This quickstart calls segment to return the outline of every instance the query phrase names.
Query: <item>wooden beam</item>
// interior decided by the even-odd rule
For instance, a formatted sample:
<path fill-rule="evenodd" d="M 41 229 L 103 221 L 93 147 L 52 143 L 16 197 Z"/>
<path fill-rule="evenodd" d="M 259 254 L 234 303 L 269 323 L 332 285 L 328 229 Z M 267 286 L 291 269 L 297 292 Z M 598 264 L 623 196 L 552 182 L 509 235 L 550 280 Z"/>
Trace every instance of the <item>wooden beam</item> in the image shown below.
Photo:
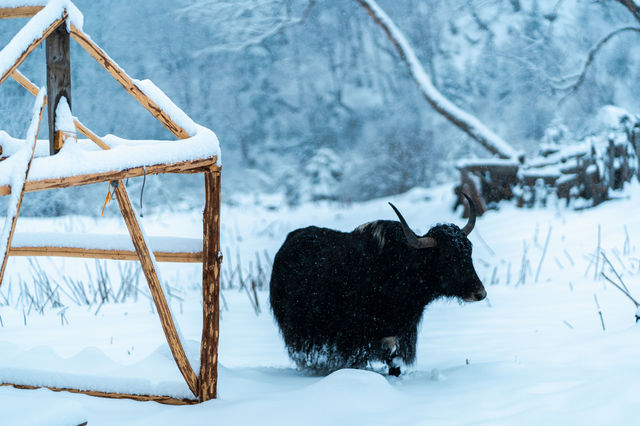
<path fill-rule="evenodd" d="M 203 217 L 203 281 L 202 285 L 203 295 L 203 328 L 201 340 L 201 362 L 199 380 L 199 400 L 203 402 L 217 397 L 217 361 L 219 337 L 219 289 L 221 260 L 220 251 L 220 203 L 221 177 L 219 171 L 204 173 L 205 179 L 205 207 Z"/>
<path fill-rule="evenodd" d="M 82 47 L 122 85 L 134 98 L 179 139 L 185 139 L 191 137 L 186 130 L 173 121 L 169 115 L 158 105 L 152 100 L 138 87 L 124 70 L 115 62 L 83 32 L 72 24 L 71 27 L 71 37 Z"/>
<path fill-rule="evenodd" d="M 26 389 L 31 390 L 45 388 L 57 392 L 62 392 L 60 391 L 83 394 L 96 397 L 120 399 L 130 399 L 138 401 L 152 401 L 172 405 L 182 405 L 195 404 L 199 402 L 197 399 L 181 399 L 168 396 L 150 395 L 144 395 L 120 393 L 108 392 L 70 388 L 25 385 L 9 383 L 0 383 L 0 386 L 11 386 L 18 389 Z"/>
<path fill-rule="evenodd" d="M 136 167 L 128 169 L 81 175 L 58 178 L 45 179 L 36 181 L 27 181 L 25 184 L 25 192 L 33 192 L 45 190 L 71 187 L 103 182 L 118 180 L 146 175 L 153 175 L 167 173 L 198 173 L 209 170 L 212 168 L 217 168 L 216 164 L 217 160 L 215 156 L 203 159 L 193 160 L 169 164 L 164 164 L 152 165 L 144 167 Z M 0 196 L 9 195 L 11 192 L 9 185 L 0 185 Z"/>
<path fill-rule="evenodd" d="M 39 89 L 36 85 L 29 80 L 26 76 L 19 71 L 20 70 L 15 69 L 10 75 L 12 78 L 28 91 L 34 96 L 37 96 Z M 47 99 L 45 96 L 45 103 L 47 103 Z"/>
<path fill-rule="evenodd" d="M 49 246 L 43 247 L 40 246 L 36 247 L 10 247 L 9 252 L 9 256 L 37 256 L 60 257 L 85 258 L 98 259 L 125 260 L 139 260 L 138 256 L 135 251 L 96 249 L 88 249 L 76 247 L 57 247 Z M 202 263 L 202 252 L 167 252 L 155 251 L 154 254 L 158 262 L 195 263 Z"/>
<path fill-rule="evenodd" d="M 46 38 L 46 59 L 47 81 L 48 115 L 50 155 L 56 154 L 62 147 L 64 139 L 62 133 L 56 130 L 56 123 L 57 119 L 56 112 L 59 101 L 62 97 L 66 98 L 70 110 L 72 109 L 71 88 L 70 59 L 70 37 L 65 23 L 63 22 Z"/>
<path fill-rule="evenodd" d="M 8 7 L 0 8 L 0 19 L 13 18 L 29 18 L 33 16 L 45 7 L 43 6 L 20 6 L 16 7 Z"/>
<path fill-rule="evenodd" d="M 74 124 L 77 130 L 82 134 L 92 141 L 97 145 L 104 150 L 108 150 L 111 148 L 107 144 L 100 139 L 97 135 L 85 126 L 78 120 L 74 116 Z"/>
<path fill-rule="evenodd" d="M 198 380 L 187 358 L 162 289 L 155 267 L 154 261 L 139 225 L 125 187 L 121 180 L 112 183 L 117 200 L 137 253 L 158 313 L 167 341 L 177 365 L 191 391 L 198 396 Z"/>
<path fill-rule="evenodd" d="M 105 150 L 109 150 L 110 148 L 107 144 L 102 141 L 96 134 L 89 129 L 83 124 L 74 116 L 74 124 L 77 130 L 82 134 L 95 143 L 101 148 Z M 14 70 L 14 72 L 10 76 L 15 80 L 28 91 L 35 96 L 37 95 L 38 89 L 36 85 L 32 83 L 29 79 L 18 70 Z M 45 99 L 45 103 L 47 102 Z"/>
<path fill-rule="evenodd" d="M 42 36 L 32 42 L 21 54 L 14 64 L 8 69 L 5 72 L 0 78 L 0 85 L 21 65 L 31 52 L 61 24 L 65 21 L 67 16 L 65 11 L 64 16 L 58 19 L 51 24 L 42 34 Z"/>
<path fill-rule="evenodd" d="M 0 269 L 0 287 L 2 283 L 9 255 L 9 250 L 14 233 L 25 190 L 25 185 L 31 166 L 41 122 L 44 106 L 44 92 L 40 97 L 36 97 L 36 103 L 34 112 L 27 135 L 27 138 L 33 129 L 33 141 L 30 142 L 32 146 L 26 145 L 23 149 L 30 149 L 29 156 L 26 164 L 21 164 L 25 167 L 24 176 L 19 176 L 22 180 L 22 184 L 19 188 L 15 187 L 11 188 L 12 193 L 18 191 L 15 207 L 13 204 L 13 197 L 10 199 L 4 226 L 2 231 L 4 235 L 4 227 L 10 226 L 5 248 Z M 14 166 L 21 166 L 19 162 Z M 19 158 L 15 161 L 23 160 Z"/>

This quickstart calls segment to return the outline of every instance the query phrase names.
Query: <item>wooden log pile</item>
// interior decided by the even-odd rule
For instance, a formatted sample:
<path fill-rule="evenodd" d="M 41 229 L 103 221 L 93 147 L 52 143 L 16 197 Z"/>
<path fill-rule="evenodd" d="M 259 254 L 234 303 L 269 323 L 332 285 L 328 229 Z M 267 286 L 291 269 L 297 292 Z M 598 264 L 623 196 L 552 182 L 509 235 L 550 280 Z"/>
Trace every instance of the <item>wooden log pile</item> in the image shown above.
<path fill-rule="evenodd" d="M 595 206 L 611 198 L 613 191 L 621 190 L 624 184 L 636 176 L 640 181 L 640 117 L 625 116 L 621 121 L 620 131 L 588 137 L 578 143 L 564 145 L 550 144 L 542 145 L 536 156 L 532 158 L 516 160 L 500 159 L 477 159 L 460 161 L 457 166 L 460 173 L 460 184 L 455 190 L 458 197 L 454 210 L 462 201 L 460 192 L 466 192 L 471 196 L 479 207 L 479 215 L 503 200 L 512 200 L 520 207 L 531 207 L 537 205 L 546 205 L 550 198 L 564 199 L 567 205 L 578 199 L 588 200 L 578 204 L 582 207 Z"/>

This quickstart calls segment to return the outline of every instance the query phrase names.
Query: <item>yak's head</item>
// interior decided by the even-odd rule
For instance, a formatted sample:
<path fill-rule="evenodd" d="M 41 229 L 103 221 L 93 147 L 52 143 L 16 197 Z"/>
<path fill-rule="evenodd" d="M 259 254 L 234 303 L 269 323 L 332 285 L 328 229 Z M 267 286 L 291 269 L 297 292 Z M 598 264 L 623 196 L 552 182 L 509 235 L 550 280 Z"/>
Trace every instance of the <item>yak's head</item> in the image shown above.
<path fill-rule="evenodd" d="M 441 288 L 442 296 L 457 297 L 469 302 L 484 300 L 486 296 L 486 291 L 475 270 L 472 263 L 472 245 L 468 238 L 475 225 L 476 217 L 476 208 L 470 197 L 464 194 L 470 206 L 470 216 L 468 222 L 462 229 L 453 224 L 441 224 L 431 228 L 425 236 L 419 237 L 410 229 L 400 212 L 390 203 L 400 221 L 407 243 L 412 249 L 421 250 L 432 250 L 436 258 L 430 272 L 436 274 Z"/>

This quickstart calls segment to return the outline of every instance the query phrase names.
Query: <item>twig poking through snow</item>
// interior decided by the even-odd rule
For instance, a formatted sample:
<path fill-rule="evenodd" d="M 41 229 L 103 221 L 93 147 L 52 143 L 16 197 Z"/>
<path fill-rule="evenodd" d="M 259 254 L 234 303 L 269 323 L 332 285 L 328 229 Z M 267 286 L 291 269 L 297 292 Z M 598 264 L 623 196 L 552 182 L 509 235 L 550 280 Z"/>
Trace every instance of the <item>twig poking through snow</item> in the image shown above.
<path fill-rule="evenodd" d="M 495 256 L 495 252 L 482 237 L 480 233 L 476 231 L 476 233 L 474 234 L 478 239 L 484 246 L 490 254 L 491 256 Z"/>
<path fill-rule="evenodd" d="M 630 252 L 630 240 L 628 230 L 626 224 L 624 225 L 625 237 L 626 235 L 623 248 L 623 253 L 624 255 L 628 255 Z"/>
<path fill-rule="evenodd" d="M 598 231 L 597 244 L 596 253 L 595 266 L 594 277 L 594 281 L 597 280 L 598 276 L 598 271 L 600 262 L 601 242 L 601 227 L 599 223 L 598 225 Z"/>
<path fill-rule="evenodd" d="M 565 247 L 563 250 L 565 255 L 569 261 L 571 265 L 571 266 L 575 266 L 575 264 L 573 260 L 568 251 L 567 251 Z"/>
<path fill-rule="evenodd" d="M 603 331 L 605 331 L 605 326 L 602 313 L 597 298 L 596 294 L 594 292 L 594 299 L 597 309 L 600 319 Z"/>
<path fill-rule="evenodd" d="M 545 245 L 543 251 L 537 270 L 535 278 L 535 282 L 537 283 L 539 278 L 540 270 L 541 272 L 541 267 L 547 251 L 551 233 L 553 227 L 549 227 L 549 229 L 545 243 Z"/>
<path fill-rule="evenodd" d="M 604 250 L 601 252 L 603 258 L 610 267 L 627 293 L 631 293 L 630 292 L 628 288 L 625 284 L 621 277 L 618 273 L 617 271 L 609 260 L 606 256 Z"/>
<path fill-rule="evenodd" d="M 630 294 L 630 293 L 611 280 L 606 274 L 602 273 L 602 276 L 609 282 L 622 292 L 624 294 L 635 304 L 636 308 L 640 307 L 640 305 Z"/>

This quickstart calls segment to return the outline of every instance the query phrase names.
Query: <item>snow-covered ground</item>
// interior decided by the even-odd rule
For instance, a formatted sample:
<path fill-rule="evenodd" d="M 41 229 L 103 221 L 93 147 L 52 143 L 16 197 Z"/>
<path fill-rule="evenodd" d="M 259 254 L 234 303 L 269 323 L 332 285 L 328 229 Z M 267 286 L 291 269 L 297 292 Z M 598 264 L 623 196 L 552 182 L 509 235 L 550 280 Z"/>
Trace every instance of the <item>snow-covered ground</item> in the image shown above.
<path fill-rule="evenodd" d="M 636 424 L 639 418 L 640 384 L 640 324 L 635 324 L 636 307 L 598 274 L 603 272 L 618 282 L 603 256 L 595 257 L 599 245 L 636 298 L 640 298 L 640 218 L 637 214 L 640 186 L 633 184 L 620 198 L 593 209 L 576 211 L 562 207 L 519 209 L 506 204 L 480 218 L 470 238 L 474 244 L 474 264 L 489 293 L 487 300 L 470 305 L 444 299 L 426 307 L 419 337 L 417 362 L 397 378 L 384 376 L 375 371 L 340 370 L 326 377 L 311 376 L 296 370 L 288 357 L 268 307 L 268 291 L 258 291 L 259 315 L 244 290 L 226 289 L 221 317 L 219 399 L 191 407 L 96 398 L 82 395 L 0 387 L 0 424 L 71 425 L 87 420 L 90 425 L 218 424 L 222 425 L 433 424 L 533 424 Z M 46 307 L 42 314 L 19 300 L 20 286 L 32 282 L 34 269 L 25 258 L 10 258 L 0 298 L 0 380 L 91 387 L 98 389 L 183 395 L 188 392 L 166 346 L 157 316 L 144 293 L 135 301 L 77 306 L 63 294 L 68 309 Z M 416 231 L 423 232 L 437 222 L 465 223 L 450 209 L 453 202 L 450 186 L 431 189 L 415 189 L 403 195 L 356 204 L 316 203 L 293 208 L 282 207 L 279 199 L 247 197 L 222 206 L 223 267 L 236 268 L 239 258 L 246 270 L 256 257 L 271 258 L 290 230 L 313 223 L 348 231 L 367 220 L 396 218 L 386 202 L 393 201 Z M 161 275 L 176 292 L 170 299 L 192 362 L 197 362 L 202 317 L 198 289 L 201 273 L 198 265 L 161 264 Z M 17 231 L 127 232 L 116 218 L 69 217 L 54 219 L 19 219 Z M 142 219 L 149 235 L 200 236 L 201 214 L 195 212 L 186 214 L 159 214 Z M 60 283 L 63 276 L 86 280 L 88 262 L 72 259 L 39 259 L 39 267 Z M 106 267 L 115 282 L 119 274 L 115 262 Z"/>

